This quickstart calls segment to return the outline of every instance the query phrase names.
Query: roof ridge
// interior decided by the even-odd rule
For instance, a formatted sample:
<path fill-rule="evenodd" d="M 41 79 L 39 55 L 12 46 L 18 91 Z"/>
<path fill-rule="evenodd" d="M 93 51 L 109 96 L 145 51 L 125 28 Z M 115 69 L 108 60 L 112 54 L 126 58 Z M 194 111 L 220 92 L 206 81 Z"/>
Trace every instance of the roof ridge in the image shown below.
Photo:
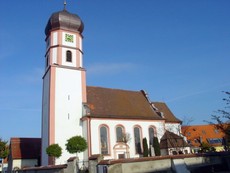
<path fill-rule="evenodd" d="M 98 86 L 88 86 L 86 87 L 95 88 L 103 89 L 112 90 L 122 91 L 129 92 L 138 92 L 138 93 L 142 91 L 140 90 L 134 90 L 122 89 L 114 88 L 110 88 Z"/>

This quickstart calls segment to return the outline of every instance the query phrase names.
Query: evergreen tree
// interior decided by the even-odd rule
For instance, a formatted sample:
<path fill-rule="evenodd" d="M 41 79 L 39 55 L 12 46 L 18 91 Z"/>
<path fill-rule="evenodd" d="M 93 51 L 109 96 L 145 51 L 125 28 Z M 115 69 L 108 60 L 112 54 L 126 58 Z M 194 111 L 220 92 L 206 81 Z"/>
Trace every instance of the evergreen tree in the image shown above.
<path fill-rule="evenodd" d="M 147 139 L 145 138 L 143 138 L 143 157 L 148 157 L 148 148 Z"/>
<path fill-rule="evenodd" d="M 160 156 L 161 155 L 160 146 L 159 142 L 157 137 L 154 137 L 153 139 L 153 143 L 154 151 L 156 156 Z"/>

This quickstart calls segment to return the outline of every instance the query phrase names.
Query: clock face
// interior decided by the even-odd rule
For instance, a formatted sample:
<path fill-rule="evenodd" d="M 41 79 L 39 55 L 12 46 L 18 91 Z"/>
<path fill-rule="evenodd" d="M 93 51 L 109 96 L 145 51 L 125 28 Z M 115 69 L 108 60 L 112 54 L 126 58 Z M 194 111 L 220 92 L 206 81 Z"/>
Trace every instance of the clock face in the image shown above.
<path fill-rule="evenodd" d="M 73 43 L 74 42 L 74 38 L 73 40 L 74 36 L 70 34 L 68 34 L 66 32 L 65 37 L 65 41 L 68 42 Z"/>
<path fill-rule="evenodd" d="M 66 32 L 62 32 L 62 39 L 61 37 L 62 41 L 62 44 L 66 46 L 72 47 L 76 47 L 76 35 L 73 33 Z"/>

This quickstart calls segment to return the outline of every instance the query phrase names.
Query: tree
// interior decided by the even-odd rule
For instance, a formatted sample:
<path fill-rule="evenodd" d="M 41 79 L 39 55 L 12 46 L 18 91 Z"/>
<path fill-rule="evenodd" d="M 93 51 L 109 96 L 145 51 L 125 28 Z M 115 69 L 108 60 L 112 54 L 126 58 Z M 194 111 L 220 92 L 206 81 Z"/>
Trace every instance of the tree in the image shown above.
<path fill-rule="evenodd" d="M 148 148 L 147 139 L 145 138 L 143 138 L 143 157 L 148 157 Z"/>
<path fill-rule="evenodd" d="M 79 136 L 74 136 L 67 140 L 66 146 L 66 150 L 70 153 L 72 153 L 70 154 L 77 153 L 75 154 L 85 151 L 87 148 L 87 143 L 85 139 L 83 137 Z"/>
<path fill-rule="evenodd" d="M 154 151 L 156 156 L 160 156 L 161 155 L 160 146 L 159 142 L 157 137 L 154 137 L 153 140 L 153 145 Z"/>
<path fill-rule="evenodd" d="M 3 168 L 3 162 L 4 164 L 3 160 L 7 157 L 9 153 L 9 149 L 7 145 L 7 141 L 3 141 L 0 137 L 0 158 L 2 159 L 2 163 L 1 167 Z"/>
<path fill-rule="evenodd" d="M 55 158 L 59 158 L 62 154 L 62 148 L 57 144 L 53 144 L 49 146 L 46 148 L 46 151 L 47 155 L 54 158 L 53 163 L 55 159 Z"/>
<path fill-rule="evenodd" d="M 228 150 L 229 150 L 230 142 L 230 109 L 230 92 L 223 91 L 226 95 L 226 97 L 222 99 L 226 105 L 223 109 L 216 110 L 214 115 L 211 115 L 212 120 L 214 120 L 214 122 L 210 122 L 208 123 L 213 124 L 215 125 L 217 129 L 219 129 L 225 134 L 224 141 L 225 149 Z"/>
<path fill-rule="evenodd" d="M 215 152 L 215 148 L 213 147 L 209 144 L 205 142 L 202 142 L 200 146 L 200 152 L 202 153 L 207 152 L 211 152 L 209 151 Z"/>
<path fill-rule="evenodd" d="M 9 154 L 9 150 L 7 145 L 7 141 L 3 141 L 0 137 L 0 158 L 1 158 L 5 159 L 8 155 Z"/>
<path fill-rule="evenodd" d="M 126 144 L 130 142 L 131 138 L 129 133 L 124 133 L 123 131 L 122 136 L 122 140 L 120 140 Z"/>
<path fill-rule="evenodd" d="M 125 143 L 126 149 L 126 157 L 129 158 L 129 154 L 128 150 L 127 146 L 128 148 L 128 143 L 130 142 L 131 138 L 129 133 L 127 133 L 123 132 L 122 134 L 122 138 L 121 142 Z"/>

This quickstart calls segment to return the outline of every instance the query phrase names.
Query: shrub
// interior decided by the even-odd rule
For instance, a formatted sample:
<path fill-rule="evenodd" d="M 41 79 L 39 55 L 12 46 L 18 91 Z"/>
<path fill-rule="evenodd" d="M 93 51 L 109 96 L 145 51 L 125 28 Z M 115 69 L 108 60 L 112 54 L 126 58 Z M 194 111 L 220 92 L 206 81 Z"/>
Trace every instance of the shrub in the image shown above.
<path fill-rule="evenodd" d="M 143 138 L 143 157 L 148 157 L 148 148 L 147 139 L 145 138 Z"/>
<path fill-rule="evenodd" d="M 159 141 L 158 143 L 158 139 L 159 138 L 155 137 L 153 139 L 153 145 L 155 153 L 156 156 L 160 156 L 161 155 L 160 146 Z"/>
<path fill-rule="evenodd" d="M 83 137 L 79 136 L 74 136 L 67 140 L 66 147 L 66 149 L 68 152 L 73 154 L 74 153 L 79 153 L 85 151 L 87 148 L 87 143 L 85 139 Z"/>
<path fill-rule="evenodd" d="M 57 144 L 53 144 L 51 145 L 46 148 L 46 152 L 48 156 L 58 158 L 62 155 L 62 148 Z"/>

